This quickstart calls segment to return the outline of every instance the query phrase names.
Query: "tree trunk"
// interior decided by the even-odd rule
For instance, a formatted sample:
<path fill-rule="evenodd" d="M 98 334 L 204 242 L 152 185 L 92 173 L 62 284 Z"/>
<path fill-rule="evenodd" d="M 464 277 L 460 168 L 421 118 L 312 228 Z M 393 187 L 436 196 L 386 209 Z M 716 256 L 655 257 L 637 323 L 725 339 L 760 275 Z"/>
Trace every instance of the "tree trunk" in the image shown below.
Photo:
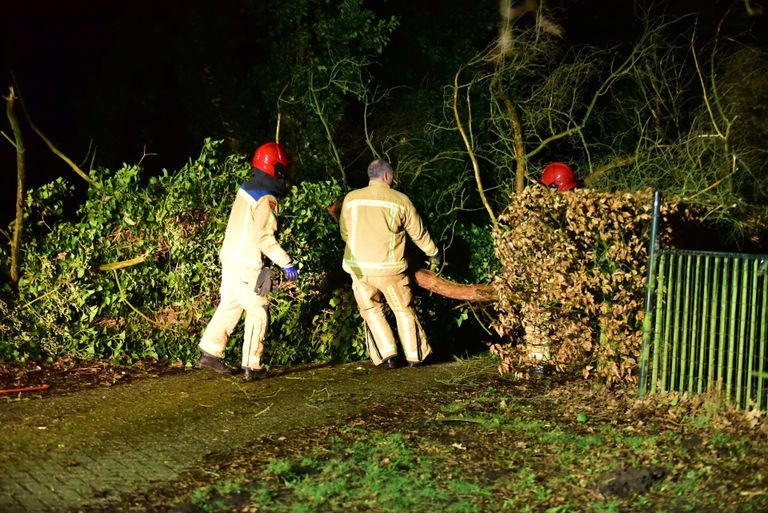
<path fill-rule="evenodd" d="M 514 155 L 516 163 L 515 178 L 515 192 L 519 193 L 522 192 L 526 185 L 527 173 L 526 175 L 527 160 L 524 147 L 522 125 L 514 105 L 511 100 L 502 88 L 500 81 L 496 86 L 496 96 L 501 99 L 507 109 L 512 126 L 513 132 L 513 139 Z"/>
<path fill-rule="evenodd" d="M 19 276 L 21 240 L 23 223 L 25 188 L 25 149 L 21 129 L 17 118 L 14 111 L 14 103 L 17 98 L 12 86 L 7 99 L 6 111 L 15 139 L 15 144 L 17 159 L 17 189 L 15 211 L 15 221 L 13 234 L 11 244 L 11 260 L 10 277 L 11 283 L 14 287 L 18 284 Z"/>

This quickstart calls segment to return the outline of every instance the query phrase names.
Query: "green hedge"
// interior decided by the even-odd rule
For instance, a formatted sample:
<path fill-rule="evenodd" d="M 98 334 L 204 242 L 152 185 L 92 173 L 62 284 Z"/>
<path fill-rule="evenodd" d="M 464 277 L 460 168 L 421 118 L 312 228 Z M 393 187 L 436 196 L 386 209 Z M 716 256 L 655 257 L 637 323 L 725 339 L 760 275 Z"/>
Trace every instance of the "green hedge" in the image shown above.
<path fill-rule="evenodd" d="M 175 173 L 163 172 L 160 176 L 144 177 L 139 166 L 125 166 L 114 173 L 93 171 L 86 200 L 74 215 L 67 216 L 66 207 L 74 202 L 74 188 L 60 179 L 31 192 L 27 197 L 22 273 L 17 292 L 5 287 L 0 303 L 0 358 L 19 361 L 66 355 L 125 359 L 150 358 L 192 360 L 200 334 L 217 306 L 220 271 L 218 253 L 235 191 L 251 170 L 243 155 L 220 157 L 218 142 L 207 140 L 199 157 Z M 300 183 L 281 205 L 281 243 L 297 262 L 301 275 L 298 287 L 283 287 L 274 295 L 267 344 L 267 361 L 275 364 L 301 359 L 346 358 L 361 355 L 363 346 L 357 332 L 359 323 L 354 303 L 345 291 L 349 288 L 340 269 L 342 246 L 337 227 L 323 207 L 342 194 L 340 186 L 333 181 Z M 240 331 L 232 336 L 232 345 L 239 350 Z"/>

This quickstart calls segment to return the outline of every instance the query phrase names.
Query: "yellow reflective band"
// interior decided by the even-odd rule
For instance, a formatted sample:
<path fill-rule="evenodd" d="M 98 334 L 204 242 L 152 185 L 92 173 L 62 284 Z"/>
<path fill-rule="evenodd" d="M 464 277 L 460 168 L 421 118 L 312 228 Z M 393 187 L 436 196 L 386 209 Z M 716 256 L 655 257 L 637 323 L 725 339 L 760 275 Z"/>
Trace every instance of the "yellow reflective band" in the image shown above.
<path fill-rule="evenodd" d="M 391 306 L 393 310 L 398 311 L 402 311 L 403 309 L 401 301 L 399 296 L 398 296 L 394 287 L 390 285 L 386 287 L 388 294 L 389 298 L 393 303 Z"/>
<path fill-rule="evenodd" d="M 351 215 L 351 225 L 348 231 L 348 239 L 347 246 L 349 249 L 351 257 L 354 259 L 354 254 L 356 246 L 356 241 L 358 217 L 357 209 L 350 209 Z"/>
<path fill-rule="evenodd" d="M 361 262 L 351 258 L 348 259 L 344 259 L 342 263 L 355 267 L 378 269 L 389 269 L 401 267 L 406 265 L 405 259 L 398 262 L 386 262 L 382 263 L 376 262 Z"/>
<path fill-rule="evenodd" d="M 400 211 L 404 210 L 403 206 L 399 204 L 387 201 L 381 200 L 356 199 L 354 200 L 347 200 L 344 205 L 350 208 L 362 206 L 381 207 L 389 209 L 394 209 Z"/>

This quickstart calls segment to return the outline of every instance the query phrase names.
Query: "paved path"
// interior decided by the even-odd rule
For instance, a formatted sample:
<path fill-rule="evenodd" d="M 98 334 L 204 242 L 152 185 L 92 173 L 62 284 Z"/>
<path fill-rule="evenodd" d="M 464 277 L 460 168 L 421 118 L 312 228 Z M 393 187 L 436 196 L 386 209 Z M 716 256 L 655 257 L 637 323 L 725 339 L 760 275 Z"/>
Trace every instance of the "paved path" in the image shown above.
<path fill-rule="evenodd" d="M 334 423 L 373 404 L 386 404 L 410 394 L 416 394 L 438 387 L 446 381 L 459 380 L 468 373 L 491 374 L 496 370 L 488 357 L 427 366 L 415 369 L 379 370 L 367 363 L 320 367 L 243 384 L 236 378 L 196 371 L 81 392 L 62 397 L 0 402 L 0 513 L 63 511 L 97 501 L 107 501 L 127 492 L 142 492 L 157 484 L 175 479 L 181 473 L 201 466 L 205 456 L 214 452 L 226 452 L 251 444 L 261 436 Z"/>

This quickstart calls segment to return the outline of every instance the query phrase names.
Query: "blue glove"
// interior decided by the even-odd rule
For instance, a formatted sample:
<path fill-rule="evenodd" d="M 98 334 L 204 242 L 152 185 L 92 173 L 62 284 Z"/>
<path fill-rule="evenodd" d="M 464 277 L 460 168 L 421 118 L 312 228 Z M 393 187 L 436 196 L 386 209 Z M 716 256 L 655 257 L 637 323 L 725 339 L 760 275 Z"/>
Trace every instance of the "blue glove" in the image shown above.
<path fill-rule="evenodd" d="M 291 281 L 295 281 L 298 277 L 298 271 L 295 267 L 295 266 L 291 264 L 287 266 L 282 268 L 285 275 L 287 279 Z"/>

